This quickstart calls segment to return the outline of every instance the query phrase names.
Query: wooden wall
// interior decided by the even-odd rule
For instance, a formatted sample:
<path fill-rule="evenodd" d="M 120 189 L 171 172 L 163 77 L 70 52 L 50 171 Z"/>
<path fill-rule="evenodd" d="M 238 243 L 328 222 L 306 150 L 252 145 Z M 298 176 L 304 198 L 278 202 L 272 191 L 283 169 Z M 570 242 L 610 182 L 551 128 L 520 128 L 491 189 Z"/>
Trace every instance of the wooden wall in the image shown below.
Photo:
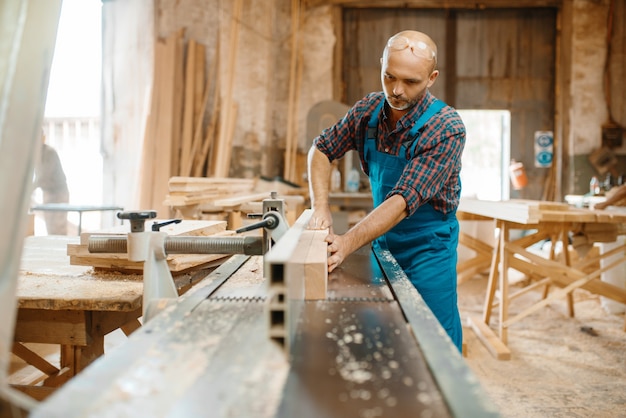
<path fill-rule="evenodd" d="M 511 113 L 511 158 L 524 163 L 529 177 L 529 186 L 522 190 L 519 197 L 534 199 L 543 198 L 545 180 L 550 169 L 534 167 L 534 131 L 554 130 L 555 51 L 556 39 L 556 9 L 549 8 L 514 10 L 508 9 L 474 10 L 411 9 L 407 10 L 358 8 L 344 10 L 344 77 L 346 88 L 346 103 L 353 103 L 371 91 L 380 91 L 380 58 L 383 46 L 390 35 L 405 29 L 416 29 L 429 34 L 438 46 L 440 75 L 431 89 L 432 93 L 454 107 L 461 109 L 508 109 Z"/>
<path fill-rule="evenodd" d="M 587 158 L 590 151 L 601 145 L 601 126 L 609 116 L 603 85 L 604 64 L 607 57 L 606 27 L 610 8 L 613 3 L 613 40 L 609 59 L 611 71 L 611 115 L 622 127 L 626 122 L 626 106 L 623 92 L 625 55 L 624 2 L 620 0 L 482 0 L 479 5 L 462 0 L 365 1 L 361 0 L 273 0 L 269 2 L 243 1 L 236 66 L 220 68 L 220 73 L 233 76 L 232 96 L 240 111 L 234 127 L 232 163 L 239 168 L 233 174 L 274 176 L 283 173 L 287 137 L 301 153 L 312 138 L 306 138 L 305 122 L 308 111 L 318 102 L 330 99 L 348 101 L 362 93 L 345 83 L 344 67 L 363 82 L 378 82 L 378 58 L 386 35 L 382 31 L 369 34 L 370 45 L 365 45 L 356 34 L 363 30 L 343 18 L 357 9 L 386 9 L 384 20 L 406 23 L 405 16 L 413 12 L 445 51 L 457 51 L 440 56 L 442 74 L 449 74 L 436 82 L 433 92 L 458 107 L 510 104 L 517 117 L 515 152 L 525 159 L 531 152 L 529 133 L 553 125 L 561 151 L 554 181 L 557 201 L 566 193 L 583 192 L 592 170 Z M 186 27 L 186 34 L 207 46 L 207 58 L 220 46 L 220 65 L 227 63 L 234 3 L 214 0 L 111 0 L 103 3 L 104 59 L 103 78 L 103 152 L 105 156 L 105 192 L 116 196 L 113 200 L 127 208 L 135 208 L 138 154 L 141 150 L 148 110 L 148 94 L 152 83 L 154 42 Z M 375 64 L 358 69 L 354 66 L 369 53 Z M 357 25 L 376 25 L 377 15 L 373 13 Z M 537 50 L 555 59 L 531 60 Z M 348 47 L 358 45 L 362 56 L 351 56 Z M 626 155 L 626 146 L 616 150 L 620 163 Z M 541 182 L 538 187 L 529 197 L 541 195 Z M 543 179 L 544 169 L 530 174 Z M 470 45 L 470 39 L 482 46 L 478 49 Z"/>

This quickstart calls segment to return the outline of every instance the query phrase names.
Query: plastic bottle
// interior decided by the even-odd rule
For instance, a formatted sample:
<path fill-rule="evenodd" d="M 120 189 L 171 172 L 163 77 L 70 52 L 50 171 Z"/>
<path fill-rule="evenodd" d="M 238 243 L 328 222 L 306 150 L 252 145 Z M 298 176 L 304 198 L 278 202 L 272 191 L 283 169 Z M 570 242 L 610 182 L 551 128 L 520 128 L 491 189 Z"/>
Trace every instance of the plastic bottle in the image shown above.
<path fill-rule="evenodd" d="M 512 159 L 509 168 L 510 172 L 510 176 L 513 187 L 513 189 L 518 190 L 523 189 L 527 185 L 528 181 L 525 169 L 522 163 Z"/>
<path fill-rule="evenodd" d="M 341 191 L 341 174 L 339 170 L 336 165 L 333 165 L 333 167 L 331 175 L 331 192 L 337 192 Z"/>
<path fill-rule="evenodd" d="M 360 179 L 359 172 L 354 168 L 352 168 L 349 172 L 347 177 L 346 188 L 346 192 L 355 193 L 359 191 L 359 185 Z"/>
<path fill-rule="evenodd" d="M 592 196 L 596 196 L 600 195 L 600 183 L 597 177 L 593 176 L 590 181 L 590 193 Z"/>

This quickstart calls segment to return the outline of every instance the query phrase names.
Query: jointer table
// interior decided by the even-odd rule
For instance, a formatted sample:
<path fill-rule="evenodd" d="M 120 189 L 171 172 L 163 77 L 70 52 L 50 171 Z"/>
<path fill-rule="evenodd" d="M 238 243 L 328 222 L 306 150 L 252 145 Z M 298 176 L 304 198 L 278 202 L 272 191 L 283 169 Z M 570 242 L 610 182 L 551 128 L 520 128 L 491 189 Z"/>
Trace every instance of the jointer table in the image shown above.
<path fill-rule="evenodd" d="M 96 417 L 100 416 L 201 417 L 404 417 L 499 416 L 472 372 L 390 254 L 386 252 L 376 253 L 364 246 L 329 275 L 327 299 L 300 302 L 299 316 L 293 319 L 296 331 L 288 352 L 268 337 L 267 301 L 269 288 L 264 281 L 262 256 L 234 255 L 188 292 L 176 300 L 165 304 L 162 311 L 129 337 L 128 341 L 111 353 L 99 359 L 32 411 L 31 417 Z"/>

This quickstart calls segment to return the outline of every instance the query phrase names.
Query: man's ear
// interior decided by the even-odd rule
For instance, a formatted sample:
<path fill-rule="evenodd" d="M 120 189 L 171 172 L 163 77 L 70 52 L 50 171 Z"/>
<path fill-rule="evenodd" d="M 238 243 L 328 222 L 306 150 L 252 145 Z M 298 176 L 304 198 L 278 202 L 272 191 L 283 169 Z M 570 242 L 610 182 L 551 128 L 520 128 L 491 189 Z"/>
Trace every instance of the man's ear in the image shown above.
<path fill-rule="evenodd" d="M 428 87 L 430 87 L 433 85 L 439 74 L 439 71 L 437 70 L 432 70 L 434 71 L 430 74 L 428 83 Z"/>

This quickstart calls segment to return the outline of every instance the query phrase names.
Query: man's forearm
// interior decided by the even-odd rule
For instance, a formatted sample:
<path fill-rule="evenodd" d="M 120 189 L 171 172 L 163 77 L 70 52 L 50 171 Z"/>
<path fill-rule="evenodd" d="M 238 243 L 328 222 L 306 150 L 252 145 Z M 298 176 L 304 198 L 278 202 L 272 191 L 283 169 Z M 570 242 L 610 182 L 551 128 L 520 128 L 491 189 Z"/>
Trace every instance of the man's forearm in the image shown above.
<path fill-rule="evenodd" d="M 331 166 L 330 162 L 326 156 L 313 145 L 308 154 L 308 173 L 310 189 L 311 206 L 314 207 L 317 205 L 328 205 L 329 185 Z"/>
<path fill-rule="evenodd" d="M 344 237 L 350 247 L 350 252 L 354 251 L 384 234 L 406 217 L 406 203 L 404 199 L 401 195 L 393 195 L 371 212 L 344 235 Z"/>

